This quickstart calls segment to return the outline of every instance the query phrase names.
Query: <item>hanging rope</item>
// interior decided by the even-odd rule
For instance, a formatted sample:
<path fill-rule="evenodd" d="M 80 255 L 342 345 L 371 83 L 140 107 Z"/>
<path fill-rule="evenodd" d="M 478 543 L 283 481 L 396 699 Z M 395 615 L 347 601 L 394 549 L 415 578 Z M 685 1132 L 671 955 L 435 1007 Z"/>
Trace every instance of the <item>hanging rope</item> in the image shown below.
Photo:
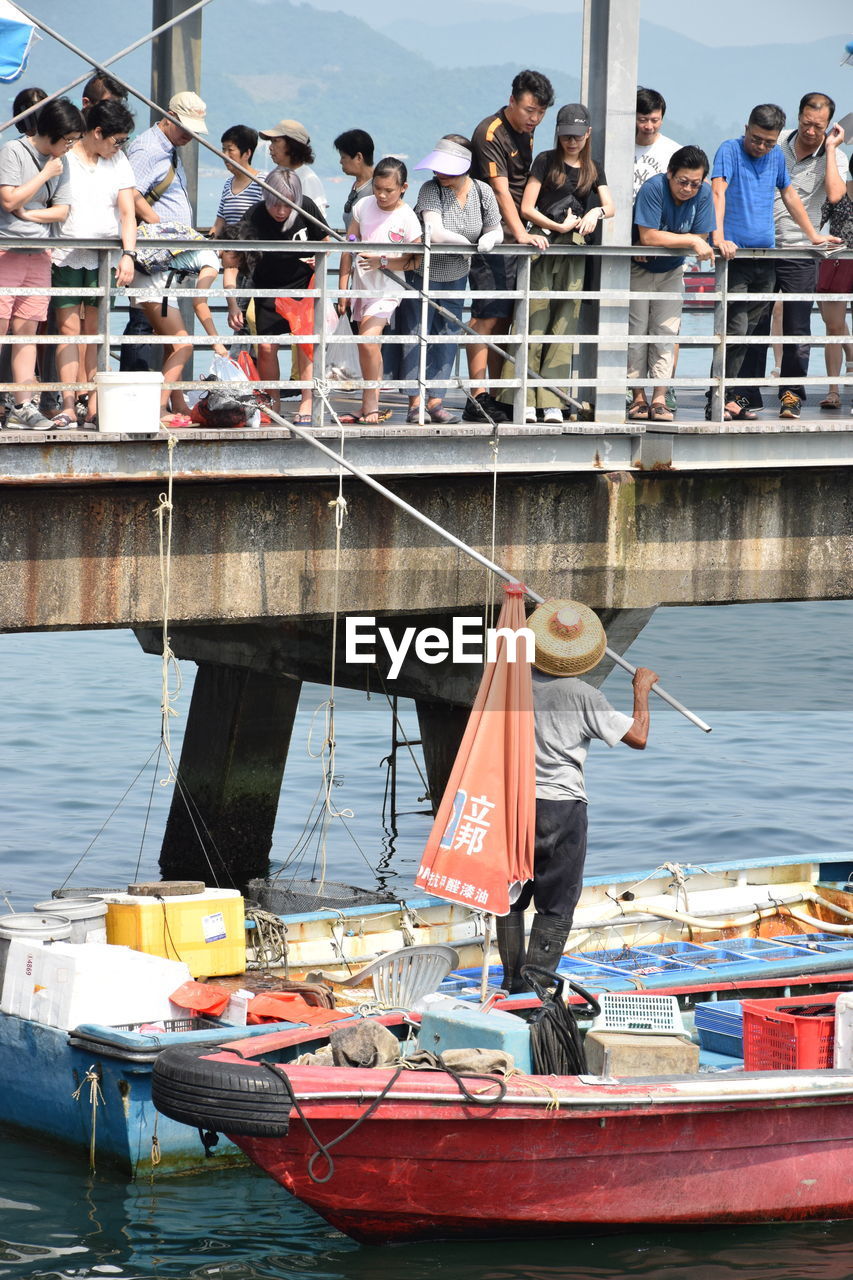
<path fill-rule="evenodd" d="M 170 435 L 167 442 L 168 474 L 167 492 L 160 494 L 156 511 L 159 533 L 159 562 L 161 585 L 162 613 L 161 712 L 161 740 L 169 769 L 168 776 L 161 780 L 161 786 L 167 786 L 177 780 L 177 770 L 171 749 L 170 734 L 170 718 L 178 714 L 175 705 L 182 689 L 182 678 L 179 666 L 171 648 L 169 636 L 169 619 L 171 576 L 171 551 L 173 516 L 174 450 L 177 442 L 175 435 Z M 174 675 L 175 683 L 174 692 L 170 688 L 170 673 Z"/>
<path fill-rule="evenodd" d="M 95 1066 L 90 1066 L 77 1088 L 72 1094 L 73 1099 L 79 1101 L 84 1087 L 89 1084 L 89 1100 L 91 1107 L 91 1128 L 89 1154 L 90 1171 L 95 1172 L 96 1128 L 97 1106 L 104 1101 L 101 1091 L 99 1077 Z"/>

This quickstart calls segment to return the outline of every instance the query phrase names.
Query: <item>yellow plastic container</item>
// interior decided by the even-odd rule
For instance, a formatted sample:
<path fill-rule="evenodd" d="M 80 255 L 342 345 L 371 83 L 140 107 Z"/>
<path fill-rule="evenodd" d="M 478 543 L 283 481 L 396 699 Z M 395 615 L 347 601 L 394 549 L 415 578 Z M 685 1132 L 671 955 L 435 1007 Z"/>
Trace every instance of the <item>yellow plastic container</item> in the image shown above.
<path fill-rule="evenodd" d="M 244 973 L 246 965 L 244 901 L 238 890 L 206 889 L 200 894 L 162 898 L 121 894 L 107 894 L 107 941 L 112 944 L 123 945 L 142 952 L 185 962 L 194 978 Z"/>

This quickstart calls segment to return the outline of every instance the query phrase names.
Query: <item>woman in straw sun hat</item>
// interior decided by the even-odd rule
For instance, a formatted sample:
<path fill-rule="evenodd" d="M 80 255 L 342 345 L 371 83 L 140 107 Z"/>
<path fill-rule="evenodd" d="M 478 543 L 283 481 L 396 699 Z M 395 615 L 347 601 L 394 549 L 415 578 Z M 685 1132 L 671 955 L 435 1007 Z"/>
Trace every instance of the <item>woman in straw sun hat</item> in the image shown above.
<path fill-rule="evenodd" d="M 579 677 L 592 670 L 605 654 L 606 636 L 600 620 L 589 607 L 572 600 L 549 600 L 540 605 L 526 622 L 537 640 L 533 676 L 536 782 L 536 821 L 533 880 L 527 883 L 507 916 L 497 918 L 497 940 L 504 971 L 503 986 L 512 993 L 526 989 L 519 970 L 526 963 L 553 970 L 560 961 L 581 890 L 587 838 L 587 798 L 584 785 L 584 766 L 591 739 L 599 738 L 612 747 L 620 741 L 635 749 L 645 749 L 649 730 L 649 691 L 658 678 L 655 672 L 639 666 L 633 678 L 634 701 L 632 717 L 615 710 L 600 691 Z M 536 909 L 526 953 L 523 914 L 532 900 Z"/>

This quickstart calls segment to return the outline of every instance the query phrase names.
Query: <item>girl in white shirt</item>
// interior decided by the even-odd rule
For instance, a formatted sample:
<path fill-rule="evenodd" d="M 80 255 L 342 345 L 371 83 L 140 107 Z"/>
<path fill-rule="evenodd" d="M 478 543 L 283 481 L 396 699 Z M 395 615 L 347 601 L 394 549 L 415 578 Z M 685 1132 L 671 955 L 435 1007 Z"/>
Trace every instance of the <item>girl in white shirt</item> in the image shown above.
<path fill-rule="evenodd" d="M 118 100 L 107 99 L 93 105 L 85 114 L 87 131 L 69 152 L 67 159 L 71 190 L 69 216 L 59 229 L 60 238 L 112 239 L 119 236 L 123 247 L 115 269 L 116 287 L 123 287 L 131 283 L 135 268 L 136 220 L 134 205 L 135 180 L 129 161 L 121 150 L 134 126 L 133 114 Z M 98 297 L 81 295 L 76 290 L 98 286 L 98 251 L 83 249 L 58 249 L 53 250 L 52 285 L 64 290 L 53 298 L 59 334 L 70 339 L 98 333 Z M 56 364 L 60 380 L 67 384 L 94 380 L 98 345 L 70 342 L 56 346 Z M 61 413 L 53 420 L 53 426 L 72 427 L 78 425 L 75 410 L 76 391 L 71 386 L 63 392 Z M 93 425 L 96 421 L 95 392 L 89 392 L 86 423 Z"/>

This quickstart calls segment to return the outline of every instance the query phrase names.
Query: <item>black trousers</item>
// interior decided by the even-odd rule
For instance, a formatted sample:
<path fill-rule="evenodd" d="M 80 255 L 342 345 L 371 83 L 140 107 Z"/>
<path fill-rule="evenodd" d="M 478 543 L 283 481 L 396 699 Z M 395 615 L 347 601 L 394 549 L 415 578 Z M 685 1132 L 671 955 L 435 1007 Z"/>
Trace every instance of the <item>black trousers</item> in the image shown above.
<path fill-rule="evenodd" d="M 782 332 L 783 337 L 811 337 L 812 301 L 784 301 L 784 294 L 816 292 L 819 264 L 817 259 L 780 259 L 774 259 L 775 277 L 775 291 L 783 295 Z M 784 344 L 783 349 L 778 394 L 780 398 L 788 390 L 803 400 L 807 399 L 805 386 L 800 380 L 808 375 L 810 344 Z M 751 345 L 741 367 L 741 376 L 764 377 L 766 373 L 767 345 Z M 763 404 L 760 387 L 744 387 L 741 391 L 749 400 L 751 406 L 759 407 Z M 754 332 L 754 336 L 771 333 L 772 305 L 761 319 Z"/>
<path fill-rule="evenodd" d="M 546 800 L 537 798 L 534 855 L 534 878 L 524 886 L 518 900 L 512 905 L 511 912 L 523 912 L 533 899 L 537 914 L 571 919 L 581 893 L 587 842 L 587 803 L 582 800 Z"/>
<path fill-rule="evenodd" d="M 767 302 L 739 300 L 737 295 L 743 293 L 771 293 L 775 288 L 775 273 L 773 261 L 762 259 L 734 259 L 729 263 L 728 278 L 727 343 L 725 365 L 725 378 L 736 378 L 741 376 L 744 363 L 750 350 L 750 346 L 736 341 L 738 337 L 752 336 L 758 328 L 765 314 L 769 316 L 771 304 Z M 725 400 L 744 394 L 744 389 L 740 387 L 726 388 Z"/>

